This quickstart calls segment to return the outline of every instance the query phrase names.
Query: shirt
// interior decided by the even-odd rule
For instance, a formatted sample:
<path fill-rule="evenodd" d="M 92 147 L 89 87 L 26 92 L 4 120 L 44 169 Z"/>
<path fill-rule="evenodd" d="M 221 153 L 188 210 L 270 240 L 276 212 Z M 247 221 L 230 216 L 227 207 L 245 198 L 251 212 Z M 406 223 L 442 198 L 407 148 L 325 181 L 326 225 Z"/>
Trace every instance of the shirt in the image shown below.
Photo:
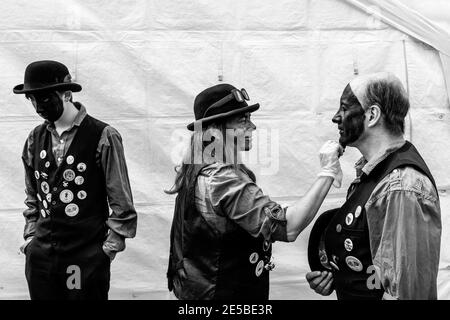
<path fill-rule="evenodd" d="M 262 235 L 265 239 L 269 239 L 283 241 L 287 242 L 286 219 L 286 209 L 269 199 L 243 169 L 236 169 L 231 165 L 216 162 L 203 168 L 203 169 L 197 180 L 195 192 L 195 202 L 197 210 L 204 218 L 207 223 L 221 234 L 227 233 L 235 228 L 240 227 L 255 237 Z"/>
<path fill-rule="evenodd" d="M 382 180 L 375 188 L 365 206 L 368 222 L 371 250 L 375 270 L 385 292 L 395 299 L 437 299 L 437 275 L 439 264 L 441 229 L 440 202 L 436 189 L 428 177 L 412 167 L 406 167 L 395 169 Z M 353 190 L 354 184 L 359 182 L 362 173 L 368 174 L 383 160 L 390 154 L 402 147 L 405 141 L 400 141 L 392 144 L 384 151 L 377 155 L 369 162 L 363 156 L 355 165 L 357 177 L 349 189 L 349 196 Z M 384 217 L 384 224 L 376 223 Z"/>
<path fill-rule="evenodd" d="M 112 212 L 106 222 L 110 231 L 104 244 L 110 251 L 115 252 L 123 251 L 125 248 L 125 238 L 131 238 L 135 236 L 137 224 L 137 214 L 133 204 L 133 200 L 124 153 L 121 136 L 117 130 L 110 126 L 106 126 L 101 135 L 96 152 L 96 163 L 103 171 L 105 178 L 105 185 L 107 193 L 109 206 Z M 37 194 L 34 182 L 34 172 L 32 167 L 33 159 L 33 135 L 31 131 L 28 137 L 23 150 L 22 158 L 25 169 L 25 186 L 26 198 L 25 203 L 28 207 L 23 213 L 25 218 L 24 239 L 29 240 L 34 235 L 35 225 L 37 219 L 39 215 Z M 75 102 L 74 104 L 79 110 L 71 127 L 60 135 L 56 131 L 54 124 L 47 121 L 47 128 L 50 132 L 52 137 L 52 150 L 58 166 L 61 164 L 63 158 L 74 138 L 81 123 L 87 114 L 86 109 L 81 103 Z"/>

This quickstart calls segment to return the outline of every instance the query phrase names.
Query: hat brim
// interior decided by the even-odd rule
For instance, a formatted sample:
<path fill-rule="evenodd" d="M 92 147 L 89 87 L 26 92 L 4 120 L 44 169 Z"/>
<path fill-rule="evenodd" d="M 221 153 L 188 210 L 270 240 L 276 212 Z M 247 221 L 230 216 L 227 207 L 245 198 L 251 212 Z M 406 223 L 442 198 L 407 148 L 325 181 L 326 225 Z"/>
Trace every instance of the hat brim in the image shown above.
<path fill-rule="evenodd" d="M 81 84 L 80 86 L 79 84 L 72 82 L 68 83 L 61 83 L 43 87 L 37 88 L 30 88 L 26 89 L 24 88 L 24 84 L 20 84 L 14 87 L 13 92 L 16 94 L 20 94 L 33 93 L 51 90 L 66 90 L 74 92 L 78 92 L 82 90 Z"/>
<path fill-rule="evenodd" d="M 259 109 L 260 105 L 257 103 L 252 105 L 237 109 L 224 113 L 219 114 L 204 118 L 195 121 L 187 125 L 187 129 L 191 131 L 194 131 L 194 127 L 200 124 L 204 125 L 221 120 L 244 113 L 253 112 Z"/>
<path fill-rule="evenodd" d="M 332 219 L 338 212 L 341 208 L 335 208 L 324 212 L 317 218 L 311 230 L 310 235 L 308 242 L 308 261 L 311 271 L 325 271 L 326 269 L 322 264 L 320 260 L 319 253 L 319 248 L 322 236 Z"/>

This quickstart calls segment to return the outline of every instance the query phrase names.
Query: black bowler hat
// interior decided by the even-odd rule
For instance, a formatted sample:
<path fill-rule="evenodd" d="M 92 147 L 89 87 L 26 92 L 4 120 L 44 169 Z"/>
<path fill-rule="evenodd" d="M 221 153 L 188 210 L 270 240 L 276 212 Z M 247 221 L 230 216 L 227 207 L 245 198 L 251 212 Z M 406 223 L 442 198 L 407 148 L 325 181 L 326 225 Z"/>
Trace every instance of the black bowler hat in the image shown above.
<path fill-rule="evenodd" d="M 326 211 L 319 216 L 316 220 L 311 230 L 311 231 L 308 243 L 308 261 L 311 271 L 323 271 L 327 270 L 322 264 L 320 260 L 319 249 L 322 240 L 322 236 L 332 219 L 337 213 L 341 208 L 337 208 Z"/>
<path fill-rule="evenodd" d="M 248 105 L 245 100 L 249 99 L 245 89 L 238 90 L 233 86 L 229 84 L 219 84 L 204 90 L 195 98 L 194 105 L 195 122 L 190 123 L 187 128 L 192 131 L 194 130 L 194 125 L 201 123 L 203 125 L 222 120 L 242 113 L 253 112 L 259 109 L 259 104 Z"/>
<path fill-rule="evenodd" d="M 48 60 L 36 61 L 28 65 L 25 71 L 24 84 L 20 84 L 14 87 L 13 92 L 16 94 L 22 94 L 39 92 L 49 90 L 80 92 L 82 88 L 79 84 L 73 82 L 70 74 L 66 66 L 60 62 Z"/>

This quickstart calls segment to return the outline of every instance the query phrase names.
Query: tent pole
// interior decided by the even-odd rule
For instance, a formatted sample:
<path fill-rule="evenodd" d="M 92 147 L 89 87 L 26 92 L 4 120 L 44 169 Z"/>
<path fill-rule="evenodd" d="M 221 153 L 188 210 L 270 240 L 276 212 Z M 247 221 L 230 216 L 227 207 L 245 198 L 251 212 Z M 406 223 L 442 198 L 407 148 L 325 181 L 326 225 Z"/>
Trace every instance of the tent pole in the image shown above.
<path fill-rule="evenodd" d="M 408 66 L 406 50 L 406 44 L 405 39 L 402 40 L 403 48 L 403 55 L 404 59 L 405 73 L 406 89 L 408 97 L 408 100 L 410 100 L 410 92 L 409 79 Z M 412 125 L 411 110 L 411 106 L 410 104 L 410 109 L 408 112 L 409 132 L 409 141 L 412 142 Z"/>

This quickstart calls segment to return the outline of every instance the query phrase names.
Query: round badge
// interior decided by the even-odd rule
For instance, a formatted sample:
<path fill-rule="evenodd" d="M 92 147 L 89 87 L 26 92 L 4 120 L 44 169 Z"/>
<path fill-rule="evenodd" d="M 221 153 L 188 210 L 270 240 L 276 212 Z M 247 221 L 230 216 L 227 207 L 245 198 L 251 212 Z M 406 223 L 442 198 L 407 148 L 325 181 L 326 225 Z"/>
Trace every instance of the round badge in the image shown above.
<path fill-rule="evenodd" d="M 35 174 L 35 178 L 38 179 L 40 178 L 40 175 L 38 171 L 35 171 L 34 174 Z"/>
<path fill-rule="evenodd" d="M 45 158 L 47 154 L 45 150 L 42 150 L 40 153 L 40 158 L 43 159 Z"/>
<path fill-rule="evenodd" d="M 50 193 L 49 192 L 46 196 L 46 199 L 48 203 L 51 203 L 52 194 Z"/>
<path fill-rule="evenodd" d="M 41 175 L 43 179 L 48 179 L 48 174 L 47 174 L 43 172 L 41 172 Z"/>
<path fill-rule="evenodd" d="M 45 166 L 47 169 L 50 165 L 50 163 L 48 160 L 45 164 Z"/>
<path fill-rule="evenodd" d="M 46 216 L 46 213 L 44 209 L 41 209 L 40 211 L 43 218 L 47 217 Z"/>
<path fill-rule="evenodd" d="M 338 271 L 339 271 L 339 267 L 334 262 L 330 261 L 329 264 L 330 262 L 331 267 Z"/>
<path fill-rule="evenodd" d="M 75 184 L 80 185 L 84 183 L 84 178 L 81 176 L 77 176 L 74 181 L 75 181 Z"/>
<path fill-rule="evenodd" d="M 356 209 L 355 214 L 355 218 L 358 218 L 360 215 L 362 210 L 361 206 L 358 206 Z"/>
<path fill-rule="evenodd" d="M 82 190 L 77 193 L 77 197 L 81 200 L 83 200 L 87 197 L 87 193 L 83 190 Z"/>
<path fill-rule="evenodd" d="M 75 172 L 74 171 L 70 169 L 66 169 L 63 173 L 63 176 L 66 181 L 70 181 L 74 180 L 75 176 Z"/>
<path fill-rule="evenodd" d="M 87 166 L 86 165 L 85 163 L 80 163 L 77 165 L 77 169 L 79 172 L 83 172 L 85 171 Z"/>
<path fill-rule="evenodd" d="M 353 248 L 353 244 L 351 239 L 347 238 L 346 240 L 345 238 L 344 245 L 345 249 L 350 252 L 350 250 L 351 252 Z"/>
<path fill-rule="evenodd" d="M 69 203 L 65 208 L 65 212 L 67 216 L 72 217 L 76 216 L 79 212 L 79 207 L 75 204 L 73 203 Z"/>
<path fill-rule="evenodd" d="M 354 218 L 352 213 L 348 213 L 346 217 L 346 220 L 345 221 L 347 225 L 351 225 L 353 221 Z"/>
<path fill-rule="evenodd" d="M 341 224 L 337 224 L 336 226 L 336 230 L 339 234 L 341 232 L 342 228 Z"/>
<path fill-rule="evenodd" d="M 49 188 L 50 190 L 49 184 L 45 181 L 41 183 L 41 189 L 45 194 L 49 193 Z"/>
<path fill-rule="evenodd" d="M 43 199 L 42 203 L 45 209 L 49 208 L 48 207 L 48 205 L 45 199 L 44 201 Z"/>
<path fill-rule="evenodd" d="M 37 197 L 39 201 L 42 201 L 42 198 L 38 192 Z"/>
<path fill-rule="evenodd" d="M 66 159 L 67 164 L 71 165 L 72 164 L 74 163 L 74 157 L 71 155 L 69 155 Z"/>
<path fill-rule="evenodd" d="M 254 252 L 250 255 L 249 259 L 250 263 L 254 264 L 255 263 L 257 262 L 259 257 L 258 253 Z"/>
<path fill-rule="evenodd" d="M 363 270 L 363 266 L 360 260 L 355 257 L 351 256 L 347 256 L 345 260 L 347 265 L 350 269 L 354 271 L 359 272 Z"/>
<path fill-rule="evenodd" d="M 257 265 L 255 270 L 255 274 L 258 278 L 262 273 L 264 268 L 264 262 L 261 260 L 260 260 Z"/>
<path fill-rule="evenodd" d="M 73 199 L 73 195 L 72 191 L 66 189 L 62 191 L 61 192 L 59 196 L 60 200 L 64 203 L 70 203 Z"/>

